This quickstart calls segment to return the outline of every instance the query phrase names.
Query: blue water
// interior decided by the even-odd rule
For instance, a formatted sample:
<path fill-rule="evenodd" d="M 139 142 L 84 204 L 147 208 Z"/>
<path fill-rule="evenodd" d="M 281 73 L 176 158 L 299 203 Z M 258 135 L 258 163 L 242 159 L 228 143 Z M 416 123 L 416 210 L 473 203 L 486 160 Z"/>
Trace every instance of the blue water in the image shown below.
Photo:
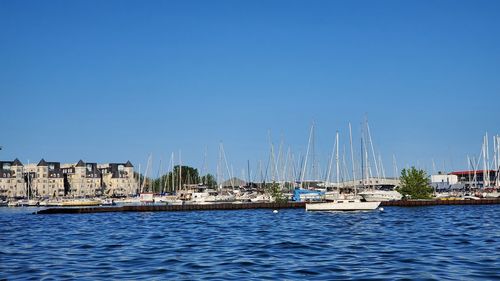
<path fill-rule="evenodd" d="M 69 279 L 90 280 L 102 279 L 205 280 L 321 280 L 344 279 L 384 279 L 491 280 L 500 279 L 500 205 L 484 206 L 444 206 L 413 208 L 386 207 L 384 212 L 334 213 L 307 213 L 303 210 L 282 210 L 276 214 L 269 210 L 135 213 L 109 213 L 66 215 L 31 215 L 32 208 L 0 208 L 0 279 L 17 280 L 65 280 Z"/>

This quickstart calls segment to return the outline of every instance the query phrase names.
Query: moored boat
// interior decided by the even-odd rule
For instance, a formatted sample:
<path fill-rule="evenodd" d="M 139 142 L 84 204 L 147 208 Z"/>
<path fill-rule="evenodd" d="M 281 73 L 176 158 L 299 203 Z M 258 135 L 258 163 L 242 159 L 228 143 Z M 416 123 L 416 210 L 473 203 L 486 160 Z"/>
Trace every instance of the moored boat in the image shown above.
<path fill-rule="evenodd" d="M 485 198 L 500 198 L 500 192 L 496 191 L 491 191 L 493 192 L 485 192 L 481 195 Z"/>
<path fill-rule="evenodd" d="M 393 190 L 369 190 L 358 193 L 358 194 L 363 197 L 364 200 L 368 202 L 380 202 L 385 201 L 400 200 L 402 199 L 402 195 L 398 192 Z"/>
<path fill-rule="evenodd" d="M 359 200 L 336 200 L 332 202 L 320 203 L 306 203 L 306 211 L 366 211 L 373 210 L 377 209 L 381 202 L 362 202 Z"/>
<path fill-rule="evenodd" d="M 104 206 L 112 206 L 116 205 L 116 204 L 113 199 L 109 199 L 110 198 L 106 199 L 102 199 L 101 201 L 101 205 Z"/>
<path fill-rule="evenodd" d="M 78 199 L 74 200 L 70 200 L 61 202 L 60 206 L 67 207 L 71 207 L 90 206 L 99 206 L 101 203 L 101 201 L 99 200 Z"/>

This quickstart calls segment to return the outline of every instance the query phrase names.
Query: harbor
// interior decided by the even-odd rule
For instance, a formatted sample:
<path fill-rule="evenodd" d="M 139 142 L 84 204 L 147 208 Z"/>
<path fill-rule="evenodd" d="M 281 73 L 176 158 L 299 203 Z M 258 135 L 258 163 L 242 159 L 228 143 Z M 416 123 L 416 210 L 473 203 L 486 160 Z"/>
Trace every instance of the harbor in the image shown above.
<path fill-rule="evenodd" d="M 218 281 L 429 280 L 500 280 L 500 51 L 500 1 L 369 1 L 197 1 L 78 0 L 74 1 L 0 0 L 0 114 L 0 281 L 37 280 L 214 280 Z"/>

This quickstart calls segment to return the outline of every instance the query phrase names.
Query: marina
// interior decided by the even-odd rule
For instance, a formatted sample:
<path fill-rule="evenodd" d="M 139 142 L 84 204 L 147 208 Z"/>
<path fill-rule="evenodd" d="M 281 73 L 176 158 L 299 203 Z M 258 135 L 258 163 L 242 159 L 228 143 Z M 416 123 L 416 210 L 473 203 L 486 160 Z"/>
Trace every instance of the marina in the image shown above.
<path fill-rule="evenodd" d="M 342 280 L 500 280 L 500 80 L 498 76 L 500 61 L 500 1 L 367 1 L 197 1 L 78 0 L 74 1 L 1 0 L 0 5 L 0 114 L 0 281 L 51 280 L 307 281 Z"/>

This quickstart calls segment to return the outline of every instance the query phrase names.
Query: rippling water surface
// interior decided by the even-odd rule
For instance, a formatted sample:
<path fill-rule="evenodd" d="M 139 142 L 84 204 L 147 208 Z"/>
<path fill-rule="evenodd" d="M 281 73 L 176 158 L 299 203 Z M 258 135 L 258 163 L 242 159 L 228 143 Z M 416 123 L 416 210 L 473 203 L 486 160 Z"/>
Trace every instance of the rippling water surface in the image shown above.
<path fill-rule="evenodd" d="M 385 212 L 331 213 L 307 213 L 303 210 L 282 210 L 276 214 L 269 210 L 134 213 L 109 213 L 66 215 L 32 215 L 33 208 L 0 208 L 0 279 L 15 280 L 105 279 L 234 280 L 279 280 L 390 279 L 489 280 L 500 279 L 500 205 L 488 206 L 444 206 L 413 208 L 385 208 Z"/>

